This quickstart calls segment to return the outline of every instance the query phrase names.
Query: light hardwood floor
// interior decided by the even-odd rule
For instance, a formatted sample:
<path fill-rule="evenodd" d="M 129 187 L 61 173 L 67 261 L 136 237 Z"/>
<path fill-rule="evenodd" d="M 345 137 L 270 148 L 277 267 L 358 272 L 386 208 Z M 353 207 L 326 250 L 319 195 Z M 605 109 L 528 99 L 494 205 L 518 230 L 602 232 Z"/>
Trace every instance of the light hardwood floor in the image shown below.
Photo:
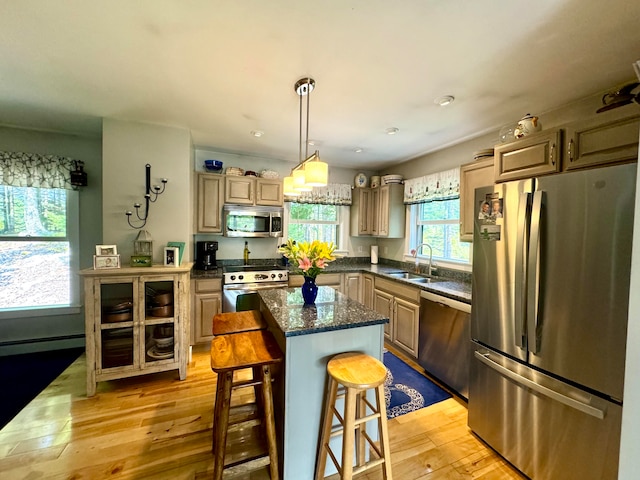
<path fill-rule="evenodd" d="M 4 480 L 31 479 L 198 479 L 211 478 L 213 468 L 211 450 L 212 409 L 215 393 L 215 376 L 210 369 L 208 351 L 206 347 L 195 350 L 186 381 L 178 381 L 176 371 L 99 383 L 96 397 L 86 398 L 85 360 L 83 355 L 0 431 L 0 477 Z M 521 475 L 473 435 L 466 426 L 466 404 L 462 401 L 453 398 L 392 420 L 389 425 L 394 480 L 432 479 L 443 480 L 466 479 L 523 479 Z M 246 403 L 252 400 L 252 389 L 246 389 L 234 398 L 234 403 Z M 371 480 L 383 478 L 377 467 L 354 478 Z M 266 469 L 244 477 L 248 480 L 269 479 Z M 2 395 L 10 395 L 11 385 L 5 385 Z M 244 438 L 251 437 L 251 431 L 237 434 Z M 238 452 L 231 450 L 228 455 L 237 456 Z"/>

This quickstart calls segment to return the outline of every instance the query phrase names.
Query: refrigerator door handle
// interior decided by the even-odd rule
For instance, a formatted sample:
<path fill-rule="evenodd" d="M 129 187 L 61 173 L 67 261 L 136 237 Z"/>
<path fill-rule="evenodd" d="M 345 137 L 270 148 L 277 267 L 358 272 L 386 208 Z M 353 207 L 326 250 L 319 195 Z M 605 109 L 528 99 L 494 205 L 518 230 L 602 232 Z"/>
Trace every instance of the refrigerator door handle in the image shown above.
<path fill-rule="evenodd" d="M 526 343 L 524 339 L 526 335 L 525 327 L 526 305 L 525 301 L 526 295 L 526 244 L 530 193 L 520 193 L 518 206 L 516 245 L 514 308 L 515 306 L 514 319 L 514 328 L 515 344 L 519 347 L 526 347 Z"/>
<path fill-rule="evenodd" d="M 489 353 L 481 353 L 478 351 L 474 351 L 474 356 L 485 365 L 509 379 L 542 395 L 601 420 L 605 418 L 605 411 L 574 399 L 556 391 L 539 384 L 505 367 L 492 360 Z"/>
<path fill-rule="evenodd" d="M 528 348 L 531 353 L 538 353 L 539 349 L 537 331 L 538 324 L 539 280 L 540 240 L 541 214 L 544 191 L 534 191 L 530 227 L 529 250 L 528 256 L 527 277 L 527 317 L 528 332 L 527 336 L 528 342 Z"/>

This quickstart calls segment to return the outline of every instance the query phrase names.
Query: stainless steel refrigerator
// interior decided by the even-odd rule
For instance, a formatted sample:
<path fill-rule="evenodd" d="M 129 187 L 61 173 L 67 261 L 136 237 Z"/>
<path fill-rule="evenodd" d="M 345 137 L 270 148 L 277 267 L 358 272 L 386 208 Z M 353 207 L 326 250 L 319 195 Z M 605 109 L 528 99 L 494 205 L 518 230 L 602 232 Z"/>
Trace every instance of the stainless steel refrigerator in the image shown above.
<path fill-rule="evenodd" d="M 468 413 L 468 425 L 480 437 L 526 475 L 534 479 L 616 479 L 621 425 L 636 169 L 636 164 L 625 164 L 499 184 L 475 191 L 476 213 L 474 236 L 471 326 L 472 352 Z"/>

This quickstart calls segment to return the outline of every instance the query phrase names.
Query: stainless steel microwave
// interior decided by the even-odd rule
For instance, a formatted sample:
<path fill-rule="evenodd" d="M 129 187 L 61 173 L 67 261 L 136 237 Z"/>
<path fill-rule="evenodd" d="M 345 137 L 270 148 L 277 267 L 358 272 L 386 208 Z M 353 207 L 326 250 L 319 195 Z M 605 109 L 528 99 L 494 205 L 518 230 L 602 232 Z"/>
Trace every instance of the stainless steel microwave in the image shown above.
<path fill-rule="evenodd" d="M 224 219 L 224 235 L 228 237 L 277 237 L 282 236 L 283 220 L 283 215 L 284 209 L 280 207 L 252 206 L 224 205 L 223 211 Z"/>

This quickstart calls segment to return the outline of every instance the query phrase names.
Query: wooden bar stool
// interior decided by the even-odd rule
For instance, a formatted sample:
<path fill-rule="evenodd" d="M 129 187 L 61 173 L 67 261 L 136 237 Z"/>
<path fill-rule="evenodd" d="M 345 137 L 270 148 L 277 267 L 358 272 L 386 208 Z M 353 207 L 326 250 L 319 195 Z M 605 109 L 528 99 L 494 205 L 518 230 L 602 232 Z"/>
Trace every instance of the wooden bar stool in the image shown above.
<path fill-rule="evenodd" d="M 232 476 L 269 464 L 271 479 L 279 479 L 278 457 L 271 382 L 272 375 L 271 366 L 282 361 L 283 355 L 272 334 L 265 330 L 254 330 L 252 331 L 216 336 L 211 343 L 211 368 L 218 376 L 214 411 L 213 432 L 214 480 L 220 480 L 225 470 Z M 228 431 L 247 425 L 249 422 L 253 425 L 260 423 L 264 426 L 269 454 L 247 459 L 225 466 L 225 450 Z M 256 422 L 256 418 L 244 418 L 239 422 L 229 423 L 229 416 L 231 405 L 231 394 L 233 389 L 260 385 L 259 412 L 260 422 Z M 233 382 L 234 371 L 251 367 L 258 374 L 258 378 Z"/>
<path fill-rule="evenodd" d="M 352 352 L 336 355 L 328 362 L 327 369 L 329 376 L 328 394 L 325 402 L 324 417 L 315 476 L 316 480 L 323 479 L 328 453 L 337 468 L 340 478 L 350 480 L 355 475 L 377 465 L 383 465 L 383 479 L 392 480 L 391 464 L 384 390 L 384 381 L 386 377 L 386 368 L 382 362 L 366 354 Z M 339 435 L 343 435 L 342 456 L 340 463 L 333 453 L 329 444 L 330 438 Z M 366 432 L 366 423 L 377 419 L 379 447 Z M 374 451 L 377 457 L 365 462 L 365 440 L 370 444 L 370 457 Z M 375 406 L 365 397 L 368 389 L 375 389 Z M 336 398 L 344 398 L 344 409 L 342 414 L 336 409 Z M 334 414 L 339 423 L 334 429 L 333 425 Z M 356 448 L 356 460 L 354 469 L 354 444 Z M 367 406 L 372 413 L 367 414 Z M 337 395 L 340 388 L 341 394 Z"/>
<path fill-rule="evenodd" d="M 230 334 L 256 330 L 266 329 L 267 325 L 259 310 L 250 310 L 246 311 L 219 313 L 214 315 L 212 323 L 212 333 L 214 336 Z"/>

